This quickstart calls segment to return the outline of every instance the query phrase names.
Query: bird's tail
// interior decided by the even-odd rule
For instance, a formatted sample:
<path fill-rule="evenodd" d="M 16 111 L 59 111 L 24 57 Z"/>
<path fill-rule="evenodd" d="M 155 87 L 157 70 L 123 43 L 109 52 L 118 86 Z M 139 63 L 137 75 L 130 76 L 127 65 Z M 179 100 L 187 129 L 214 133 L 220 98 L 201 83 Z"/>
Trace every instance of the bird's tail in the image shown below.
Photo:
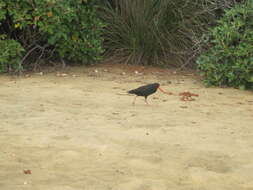
<path fill-rule="evenodd" d="M 129 94 L 134 94 L 136 92 L 133 90 L 128 91 Z"/>

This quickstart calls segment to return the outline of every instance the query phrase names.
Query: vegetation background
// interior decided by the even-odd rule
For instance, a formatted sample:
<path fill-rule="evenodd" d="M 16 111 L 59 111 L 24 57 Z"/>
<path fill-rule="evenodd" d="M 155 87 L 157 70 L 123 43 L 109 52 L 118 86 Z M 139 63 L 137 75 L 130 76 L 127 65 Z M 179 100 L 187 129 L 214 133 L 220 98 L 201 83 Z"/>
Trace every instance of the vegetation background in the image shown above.
<path fill-rule="evenodd" d="M 126 63 L 147 65 L 172 66 L 180 68 L 190 67 L 201 70 L 206 85 L 227 85 L 242 88 L 252 88 L 253 78 L 253 36 L 252 32 L 253 24 L 253 0 L 176 0 L 109 0 L 105 1 L 85 0 L 45 0 L 23 1 L 16 0 L 10 1 L 0 0 L 0 72 L 21 72 L 28 69 L 36 70 L 41 67 L 50 63 L 60 61 L 62 65 L 76 63 L 86 64 L 95 63 L 104 58 L 112 58 L 122 63 Z"/>

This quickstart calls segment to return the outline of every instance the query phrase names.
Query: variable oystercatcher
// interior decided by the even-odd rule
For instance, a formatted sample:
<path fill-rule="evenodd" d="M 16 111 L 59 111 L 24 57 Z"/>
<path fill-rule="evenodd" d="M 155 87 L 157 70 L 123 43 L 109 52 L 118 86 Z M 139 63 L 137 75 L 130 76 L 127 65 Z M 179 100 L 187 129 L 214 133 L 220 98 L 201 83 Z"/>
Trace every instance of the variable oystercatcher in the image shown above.
<path fill-rule="evenodd" d="M 158 83 L 153 83 L 151 84 L 147 84 L 149 85 L 142 86 L 138 88 L 128 91 L 128 93 L 133 94 L 135 94 L 136 95 L 134 99 L 133 104 L 134 106 L 137 97 L 140 96 L 144 96 L 145 98 L 146 105 L 147 104 L 148 104 L 147 100 L 148 96 L 156 92 L 157 90 L 158 89 L 164 93 L 171 95 L 173 93 L 168 93 L 163 90 L 160 88 L 160 84 Z"/>

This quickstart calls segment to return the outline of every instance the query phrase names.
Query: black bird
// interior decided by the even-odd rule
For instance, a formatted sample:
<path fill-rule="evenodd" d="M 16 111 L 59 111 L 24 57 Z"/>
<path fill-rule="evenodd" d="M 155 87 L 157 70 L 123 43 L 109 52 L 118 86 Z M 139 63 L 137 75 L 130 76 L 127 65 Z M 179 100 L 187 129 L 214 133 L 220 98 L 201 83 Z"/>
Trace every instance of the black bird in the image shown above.
<path fill-rule="evenodd" d="M 145 101 L 148 105 L 147 98 L 148 96 L 156 92 L 157 90 L 160 86 L 160 84 L 158 83 L 154 83 L 150 84 L 147 84 L 149 85 L 142 86 L 138 88 L 128 91 L 128 93 L 133 94 L 135 94 L 136 95 L 134 99 L 133 104 L 134 106 L 137 97 L 139 96 L 143 96 L 145 97 Z"/>

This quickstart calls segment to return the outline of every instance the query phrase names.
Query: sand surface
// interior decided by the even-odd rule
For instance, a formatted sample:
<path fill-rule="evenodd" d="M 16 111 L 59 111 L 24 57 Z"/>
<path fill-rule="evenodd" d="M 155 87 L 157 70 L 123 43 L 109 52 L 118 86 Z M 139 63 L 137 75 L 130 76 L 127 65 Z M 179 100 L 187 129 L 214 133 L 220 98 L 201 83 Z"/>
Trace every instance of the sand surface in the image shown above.
<path fill-rule="evenodd" d="M 47 71 L 42 75 L 35 73 L 20 77 L 10 76 L 0 76 L 0 190 L 7 190 L 253 190 L 253 93 L 229 88 L 205 88 L 194 74 L 188 73 L 176 73 L 170 70 L 164 70 L 140 67 L 129 67 L 94 66 L 89 68 L 83 67 L 77 67 L 60 71 L 68 76 L 58 76 L 56 71 Z M 158 92 L 148 98 L 150 106 L 146 106 L 143 98 L 137 98 L 136 105 L 132 106 L 133 95 L 126 95 L 126 91 L 144 84 L 158 81 L 165 90 L 177 93 L 188 91 L 199 94 L 194 101 L 181 101 L 179 96 L 169 96 Z M 31 174 L 25 174 L 23 170 L 30 170 Z"/>

